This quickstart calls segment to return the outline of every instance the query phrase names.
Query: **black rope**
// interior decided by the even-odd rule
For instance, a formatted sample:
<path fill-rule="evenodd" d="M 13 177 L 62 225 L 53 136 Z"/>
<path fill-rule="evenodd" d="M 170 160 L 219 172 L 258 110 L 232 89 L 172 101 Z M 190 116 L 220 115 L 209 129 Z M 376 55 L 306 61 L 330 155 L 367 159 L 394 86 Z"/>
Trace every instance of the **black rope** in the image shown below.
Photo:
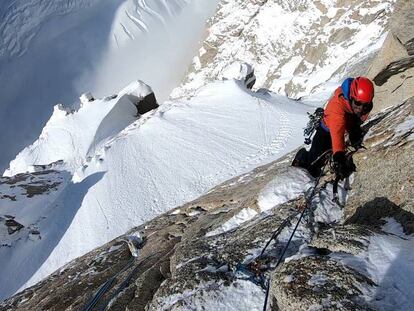
<path fill-rule="evenodd" d="M 285 254 L 294 235 L 306 211 L 309 207 L 312 199 L 316 192 L 316 189 L 323 174 L 323 172 L 327 164 L 327 161 L 326 161 L 321 171 L 321 172 L 316 181 L 312 191 L 310 195 L 306 201 L 306 205 L 302 212 L 301 213 L 298 222 L 297 222 L 293 231 L 290 236 L 288 241 L 283 250 L 280 257 L 279 258 L 274 269 L 276 269 L 282 261 Z M 269 296 L 271 275 L 270 274 L 266 285 L 266 291 L 264 304 L 263 309 L 263 311 L 266 311 Z M 327 152 L 323 153 L 327 155 Z"/>
<path fill-rule="evenodd" d="M 91 311 L 96 304 L 97 304 L 99 300 L 107 290 L 111 287 L 113 282 L 114 282 L 114 278 L 110 278 L 112 279 L 107 280 L 100 288 L 94 296 L 88 303 L 83 310 L 86 311 Z"/>
<path fill-rule="evenodd" d="M 125 280 L 121 283 L 117 290 L 111 295 L 109 299 L 106 300 L 98 310 L 100 311 L 104 311 L 111 301 L 111 300 L 117 296 L 126 288 L 129 283 L 131 279 L 138 270 L 138 269 L 140 266 L 139 265 L 133 269 L 128 275 Z"/>
<path fill-rule="evenodd" d="M 339 205 L 341 205 L 339 201 L 338 194 L 338 186 L 340 179 L 341 178 L 337 176 L 334 181 L 333 186 L 333 202 Z"/>
<path fill-rule="evenodd" d="M 320 160 L 324 158 L 325 161 L 327 161 L 328 157 L 331 156 L 332 152 L 332 149 L 329 149 L 327 150 L 323 153 L 315 160 L 308 166 L 312 166 L 319 162 Z M 326 164 L 326 162 L 324 166 L 325 168 Z"/>
<path fill-rule="evenodd" d="M 297 216 L 298 213 L 292 215 L 285 219 L 279 227 L 274 232 L 271 237 L 266 244 L 264 248 L 263 248 L 259 257 L 262 257 L 268 246 L 270 245 L 271 241 L 275 239 L 281 232 L 284 228 L 290 221 L 292 219 Z M 311 165 L 313 165 L 323 158 L 325 158 L 325 162 L 328 158 L 331 154 L 332 150 L 330 149 L 328 150 L 327 150 L 314 161 L 313 161 Z M 318 184 L 323 172 L 327 162 L 326 161 L 324 165 L 322 170 L 320 176 L 319 176 L 314 189 L 316 189 L 316 185 Z"/>
<path fill-rule="evenodd" d="M 98 310 L 100 311 L 104 311 L 113 299 L 117 297 L 130 283 L 131 279 L 132 279 L 139 269 L 143 265 L 144 261 L 139 262 L 136 267 L 126 276 L 124 280 L 118 287 L 114 292 L 108 299 L 104 301 Z M 153 254 L 146 257 L 145 256 L 145 260 L 149 260 L 155 257 L 159 256 L 160 252 L 157 252 Z"/>
<path fill-rule="evenodd" d="M 262 257 L 267 248 L 270 244 L 272 240 L 276 239 L 277 237 L 288 223 L 289 223 L 292 218 L 297 217 L 295 216 L 299 213 L 296 213 L 285 219 L 277 229 L 278 230 L 275 230 L 271 237 L 268 241 L 265 246 L 262 250 L 259 256 L 260 257 Z"/>
<path fill-rule="evenodd" d="M 105 293 L 111 288 L 113 283 L 117 277 L 119 275 L 130 267 L 131 267 L 135 259 L 133 256 L 120 271 L 119 271 L 113 276 L 104 283 L 95 294 L 93 298 L 87 303 L 83 310 L 84 311 L 92 311 L 93 309 Z"/>

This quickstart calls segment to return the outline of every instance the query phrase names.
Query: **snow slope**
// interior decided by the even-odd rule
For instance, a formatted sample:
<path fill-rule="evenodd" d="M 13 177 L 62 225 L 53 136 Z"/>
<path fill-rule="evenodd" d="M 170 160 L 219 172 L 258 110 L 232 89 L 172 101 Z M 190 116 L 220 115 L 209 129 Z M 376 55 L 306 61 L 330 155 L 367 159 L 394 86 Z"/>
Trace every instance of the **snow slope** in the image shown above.
<path fill-rule="evenodd" d="M 81 92 L 91 91 L 98 97 L 118 90 L 131 81 L 138 79 L 143 79 L 152 85 L 161 100 L 167 97 L 173 87 L 179 84 L 187 66 L 196 52 L 198 43 L 203 33 L 205 21 L 214 11 L 217 1 L 185 0 L 79 0 L 70 1 L 15 0 L 0 2 L 0 84 L 2 88 L 2 97 L 0 103 L 0 144 L 2 151 L 0 158 L 0 171 L 4 170 L 8 162 L 23 148 L 34 141 L 47 120 L 54 105 L 60 101 L 68 105 L 75 103 Z M 190 34 L 188 23 L 192 25 Z M 162 69 L 163 75 L 157 74 Z"/>
<path fill-rule="evenodd" d="M 128 92 L 140 87 L 137 83 L 124 89 L 116 98 L 104 98 L 84 105 L 76 111 L 70 111 L 61 106 L 56 106 L 53 114 L 36 142 L 22 151 L 11 164 L 5 175 L 11 176 L 28 171 L 40 171 L 42 165 L 54 162 L 53 168 L 64 182 L 52 195 L 44 194 L 35 198 L 47 206 L 41 209 L 31 205 L 30 198 L 17 196 L 16 201 L 0 200 L 0 215 L 10 214 L 30 204 L 32 210 L 24 217 L 16 216 L 15 220 L 27 227 L 34 223 L 42 238 L 34 241 L 28 236 L 10 241 L 8 247 L 0 247 L 0 264 L 4 268 L 0 284 L 0 293 L 3 298 L 38 281 L 71 260 L 104 243 L 163 212 L 197 197 L 212 187 L 232 177 L 269 162 L 292 150 L 302 142 L 302 127 L 306 122 L 306 113 L 310 107 L 274 94 L 263 91 L 255 93 L 248 90 L 239 81 L 229 80 L 213 83 L 201 89 L 193 99 L 166 102 L 156 110 L 135 119 L 135 108 L 128 98 Z M 14 188 L 3 188 L 2 193 L 11 193 Z M 29 253 L 31 260 L 30 266 L 26 261 Z"/>

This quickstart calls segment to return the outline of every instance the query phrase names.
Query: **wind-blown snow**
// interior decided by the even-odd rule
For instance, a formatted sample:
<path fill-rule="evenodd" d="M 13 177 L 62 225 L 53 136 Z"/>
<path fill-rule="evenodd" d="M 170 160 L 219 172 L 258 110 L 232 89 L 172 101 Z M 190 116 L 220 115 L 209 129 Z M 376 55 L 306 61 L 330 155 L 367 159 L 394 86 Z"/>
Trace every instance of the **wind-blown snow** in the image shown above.
<path fill-rule="evenodd" d="M 43 130 L 38 140 L 32 145 L 24 149 L 10 164 L 10 168 L 5 172 L 4 176 L 11 176 L 25 172 L 30 171 L 29 166 L 33 164 L 48 164 L 60 160 L 64 160 L 66 169 L 73 172 L 82 165 L 89 155 L 93 156 L 95 149 L 106 140 L 116 135 L 126 127 L 136 120 L 137 110 L 127 94 L 134 95 L 141 92 L 146 95 L 149 92 L 146 85 L 136 82 L 127 87 L 123 90 L 114 98 L 109 97 L 105 99 L 92 101 L 83 106 L 81 109 L 72 111 L 60 105 L 55 106 L 53 114 Z"/>
<path fill-rule="evenodd" d="M 81 255 L 161 213 L 190 200 L 194 199 L 214 186 L 263 164 L 273 161 L 302 143 L 302 127 L 306 124 L 308 107 L 295 101 L 263 91 L 256 93 L 247 90 L 241 82 L 231 80 L 213 83 L 200 90 L 194 99 L 166 102 L 156 110 L 135 119 L 136 110 L 128 98 L 128 92 L 140 92 L 129 86 L 115 98 L 99 99 L 84 105 L 77 111 L 69 112 L 63 106 L 57 107 L 38 140 L 20 153 L 12 163 L 6 175 L 10 176 L 32 170 L 37 165 L 64 160 L 53 166 L 57 171 L 69 173 L 74 177 L 67 181 L 61 195 L 52 203 L 47 195 L 41 196 L 44 204 L 54 204 L 53 217 L 34 208 L 30 219 L 38 220 L 42 238 L 31 245 L 24 240 L 17 241 L 9 248 L 1 249 L 0 262 L 11 264 L 8 259 L 32 252 L 30 266 L 16 259 L 10 271 L 20 271 L 17 277 L 5 272 L 0 282 L 0 290 L 2 298 L 35 283 L 72 259 Z M 49 225 L 60 212 L 63 218 L 55 225 Z M 27 204 L 27 200 L 17 200 L 16 205 Z"/>
<path fill-rule="evenodd" d="M 407 134 L 408 133 L 409 134 L 408 139 L 409 140 L 413 140 L 414 138 L 414 117 L 412 116 L 410 116 L 396 127 L 395 130 L 395 137 L 396 137 Z"/>
<path fill-rule="evenodd" d="M 414 304 L 414 298 L 412 294 L 414 290 L 414 255 L 413 251 L 414 247 L 414 235 L 408 236 L 404 234 L 401 225 L 391 218 L 387 222 L 383 229 L 386 232 L 390 233 L 390 235 L 375 235 L 370 239 L 370 243 L 367 254 L 367 269 L 369 274 L 375 283 L 379 285 L 372 299 L 372 304 L 379 310 L 410 310 Z"/>
<path fill-rule="evenodd" d="M 312 205 L 314 206 L 314 222 L 320 222 L 332 225 L 337 224 L 343 219 L 345 201 L 346 203 L 347 191 L 341 181 L 338 185 L 338 199 L 340 204 L 333 201 L 333 186 L 331 183 L 327 184 L 325 188 L 320 190 L 318 194 L 314 198 L 312 201 Z"/>

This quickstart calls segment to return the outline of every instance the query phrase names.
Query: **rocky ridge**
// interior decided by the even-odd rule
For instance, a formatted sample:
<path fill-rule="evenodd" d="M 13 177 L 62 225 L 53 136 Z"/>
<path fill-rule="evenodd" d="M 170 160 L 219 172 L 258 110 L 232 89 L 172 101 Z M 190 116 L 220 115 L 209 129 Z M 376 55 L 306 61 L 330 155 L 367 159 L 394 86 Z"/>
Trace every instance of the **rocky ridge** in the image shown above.
<path fill-rule="evenodd" d="M 280 0 L 234 1 L 223 0 L 219 4 L 216 14 L 209 22 L 207 35 L 181 86 L 174 90 L 171 97 L 191 96 L 199 87 L 222 76 L 223 70 L 235 61 L 247 62 L 254 67 L 257 78 L 256 88 L 268 88 L 277 93 L 293 98 L 308 95 L 322 84 L 330 80 L 339 81 L 348 73 L 361 74 L 367 69 L 376 50 L 381 47 L 382 38 L 388 28 L 388 21 L 396 1 L 368 1 L 364 0 L 352 1 L 288 1 Z"/>
<path fill-rule="evenodd" d="M 264 292 L 260 278 L 245 271 L 256 271 L 252 265 L 273 233 L 286 219 L 290 219 L 277 240 L 270 244 L 259 269 L 265 277 L 271 277 L 270 306 L 271 310 L 404 310 L 413 303 L 398 265 L 404 267 L 409 278 L 413 267 L 404 260 L 413 246 L 414 220 L 414 168 L 412 164 L 414 95 L 404 83 L 406 92 L 403 98 L 393 98 L 393 88 L 382 89 L 381 97 L 391 107 L 372 116 L 366 126 L 369 130 L 365 143 L 368 149 L 359 151 L 354 157 L 358 170 L 353 176 L 352 189 L 346 193 L 345 184 L 340 188 L 342 201 L 347 196 L 345 208 L 332 203 L 329 174 L 323 181 L 312 204 L 312 213 L 307 214 L 288 252 L 286 261 L 275 270 L 271 269 L 285 244 L 313 180 L 304 171 L 288 167 L 293 154 L 228 181 L 212 189 L 205 195 L 134 229 L 105 245 L 73 261 L 36 285 L 1 303 L 0 310 L 77 310 L 89 305 L 98 292 L 103 292 L 93 309 L 168 310 L 205 309 L 247 310 L 262 309 Z M 403 41 L 393 33 L 385 47 L 388 51 L 398 51 L 378 64 L 375 82 L 383 81 L 386 86 L 395 79 L 404 79 L 398 66 L 406 73 L 414 64 L 410 56 L 410 40 Z M 376 270 L 375 259 L 369 254 L 382 255 L 389 265 L 385 272 Z M 381 245 L 390 250 L 397 249 L 397 257 L 389 259 L 381 250 Z M 288 191 L 279 185 L 291 185 L 296 190 Z M 410 6 L 410 1 L 401 4 Z"/>
<path fill-rule="evenodd" d="M 298 211 L 314 180 L 303 171 L 289 166 L 293 153 L 281 159 L 226 182 L 214 188 L 205 195 L 134 229 L 124 235 L 68 264 L 40 283 L 5 301 L 0 306 L 0 310 L 25 310 L 37 308 L 43 310 L 76 310 L 89 305 L 96 294 L 105 287 L 101 298 L 96 301 L 95 308 L 142 310 L 181 310 L 202 308 L 237 310 L 260 309 L 265 297 L 260 275 L 271 277 L 270 301 L 272 310 L 365 310 L 369 309 L 390 310 L 390 297 L 398 283 L 398 279 L 390 277 L 384 279 L 373 273 L 374 269 L 368 258 L 372 247 L 377 246 L 378 241 L 391 242 L 402 252 L 413 243 L 412 238 L 414 218 L 413 192 L 414 168 L 410 160 L 413 146 L 413 127 L 414 97 L 402 103 L 374 116 L 367 125 L 369 131 L 366 141 L 367 150 L 362 150 L 355 155 L 358 171 L 355 175 L 345 208 L 333 203 L 329 174 L 320 185 L 312 204 L 312 213 L 306 214 L 290 247 L 285 262 L 275 271 L 271 268 L 280 254 L 297 219 Z M 286 218 L 290 219 L 274 242 L 270 244 L 261 258 L 258 275 L 249 274 L 244 267 L 250 269 L 274 231 Z M 400 286 L 398 292 L 408 295 L 392 305 L 401 308 L 410 303 L 408 289 Z M 133 257 L 128 247 L 134 237 L 141 241 L 133 253 L 139 256 Z M 403 227 L 404 233 L 396 234 L 388 228 L 393 224 Z M 342 203 L 346 192 L 344 184 L 340 187 Z"/>
<path fill-rule="evenodd" d="M 413 60 L 414 54 L 413 37 L 412 32 L 414 25 L 413 20 L 414 4 L 412 1 L 399 0 L 396 4 L 388 26 L 389 33 L 382 47 L 377 56 L 370 65 L 367 75 L 374 80 L 376 87 L 376 94 L 374 111 L 377 112 L 396 103 L 400 103 L 412 96 L 412 90 L 414 87 L 414 64 Z"/>

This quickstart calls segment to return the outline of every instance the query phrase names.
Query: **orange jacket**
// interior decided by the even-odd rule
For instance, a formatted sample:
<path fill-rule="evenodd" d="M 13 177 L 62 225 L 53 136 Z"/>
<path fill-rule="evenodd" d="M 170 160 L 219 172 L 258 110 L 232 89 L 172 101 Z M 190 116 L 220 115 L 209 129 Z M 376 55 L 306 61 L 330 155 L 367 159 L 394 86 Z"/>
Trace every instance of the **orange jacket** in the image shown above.
<path fill-rule="evenodd" d="M 322 120 L 323 126 L 329 129 L 332 141 L 332 147 L 333 153 L 340 151 L 345 151 L 346 146 L 345 143 L 345 133 L 350 131 L 354 126 L 359 126 L 358 121 L 361 121 L 361 123 L 367 119 L 368 113 L 359 117 L 353 113 L 351 106 L 348 100 L 344 97 L 342 87 L 338 87 L 335 91 L 333 96 L 328 102 L 326 106 L 324 111 L 324 115 Z"/>

